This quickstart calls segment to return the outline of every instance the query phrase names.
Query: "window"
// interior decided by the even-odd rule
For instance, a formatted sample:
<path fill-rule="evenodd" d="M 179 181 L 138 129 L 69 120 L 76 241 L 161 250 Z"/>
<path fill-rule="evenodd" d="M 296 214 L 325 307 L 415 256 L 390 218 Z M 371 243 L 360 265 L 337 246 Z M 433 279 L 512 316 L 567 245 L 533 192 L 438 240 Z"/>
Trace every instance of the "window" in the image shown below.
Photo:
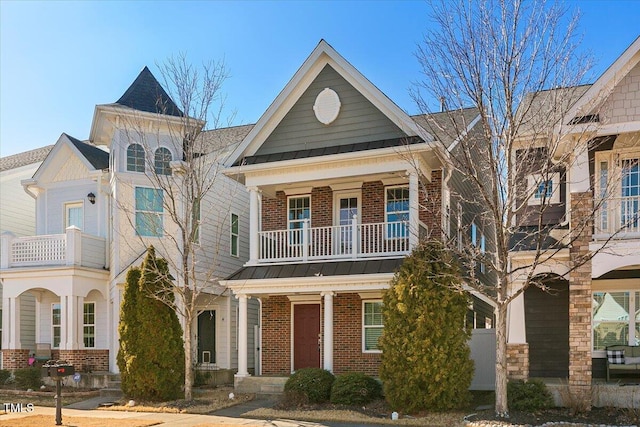
<path fill-rule="evenodd" d="M 599 223 L 601 230 L 605 230 L 605 231 L 609 229 L 609 224 L 608 205 L 606 200 L 608 195 L 608 178 L 609 174 L 608 169 L 608 161 L 601 161 L 599 164 L 600 168 L 599 179 L 599 197 L 603 200 L 600 211 L 599 210 L 600 218 Z"/>
<path fill-rule="evenodd" d="M 139 144 L 131 144 L 127 149 L 127 171 L 138 172 L 145 172 L 145 153 L 143 147 Z"/>
<path fill-rule="evenodd" d="M 334 224 L 339 226 L 335 231 L 334 241 L 336 253 L 341 254 L 351 254 L 353 250 L 353 238 L 354 236 L 352 224 L 354 218 L 359 219 L 360 192 L 346 191 L 334 192 Z"/>
<path fill-rule="evenodd" d="M 471 243 L 473 246 L 477 246 L 478 242 L 477 237 L 477 226 L 474 221 L 471 225 Z"/>
<path fill-rule="evenodd" d="M 200 234 L 201 209 L 200 198 L 196 197 L 194 200 L 192 210 L 192 220 L 193 242 L 197 244 L 200 242 L 199 234 Z"/>
<path fill-rule="evenodd" d="M 621 203 L 621 227 L 638 228 L 638 213 L 640 209 L 640 170 L 639 159 L 624 159 L 621 164 L 622 168 L 621 193 L 622 198 Z"/>
<path fill-rule="evenodd" d="M 302 244 L 302 231 L 305 221 L 310 220 L 311 215 L 310 206 L 310 196 L 304 196 L 302 197 L 290 197 L 288 200 L 288 229 L 292 230 L 289 235 L 290 244 Z"/>
<path fill-rule="evenodd" d="M 592 300 L 593 342 L 593 350 L 604 350 L 607 346 L 620 344 L 625 345 L 636 345 L 640 344 L 640 292 L 634 291 L 616 291 L 614 292 L 594 292 Z"/>
<path fill-rule="evenodd" d="M 65 204 L 65 229 L 71 226 L 75 226 L 82 230 L 83 228 L 83 202 L 76 202 L 74 203 L 69 203 Z"/>
<path fill-rule="evenodd" d="M 409 203 L 409 187 L 393 187 L 386 190 L 385 212 L 387 225 L 386 230 L 388 238 L 403 238 L 408 237 Z"/>
<path fill-rule="evenodd" d="M 85 348 L 95 348 L 95 303 L 92 302 L 84 303 L 83 316 L 83 340 Z"/>
<path fill-rule="evenodd" d="M 136 207 L 135 220 L 136 232 L 138 236 L 157 237 L 163 237 L 163 194 L 162 190 L 150 188 L 135 187 L 135 209 Z"/>
<path fill-rule="evenodd" d="M 484 259 L 486 252 L 486 245 L 485 247 L 486 242 L 485 235 L 481 232 L 480 239 L 480 252 L 481 256 L 480 269 L 481 274 L 486 272 L 486 266 L 484 260 Z"/>
<path fill-rule="evenodd" d="M 236 257 L 239 256 L 239 219 L 238 215 L 232 213 L 231 216 L 231 231 L 230 229 L 231 235 L 230 241 L 231 251 L 231 255 Z"/>
<path fill-rule="evenodd" d="M 553 174 L 545 176 L 538 174 L 532 174 L 527 177 L 529 189 L 532 196 L 528 201 L 528 205 L 539 205 L 543 203 L 548 204 L 555 204 L 560 202 L 560 177 L 559 173 L 553 173 Z"/>
<path fill-rule="evenodd" d="M 462 206 L 459 202 L 457 205 L 457 243 L 458 251 L 462 251 L 463 243 L 463 234 L 462 217 L 463 219 L 462 210 Z"/>
<path fill-rule="evenodd" d="M 59 348 L 61 341 L 61 303 L 53 303 L 52 306 L 52 348 Z"/>
<path fill-rule="evenodd" d="M 382 333 L 384 324 L 382 314 L 382 301 L 363 301 L 363 352 L 380 352 L 378 345 L 378 341 Z"/>
<path fill-rule="evenodd" d="M 161 175 L 171 175 L 170 161 L 172 161 L 172 157 L 171 152 L 166 147 L 161 147 L 156 150 L 155 155 L 154 163 L 155 169 L 156 174 Z"/>

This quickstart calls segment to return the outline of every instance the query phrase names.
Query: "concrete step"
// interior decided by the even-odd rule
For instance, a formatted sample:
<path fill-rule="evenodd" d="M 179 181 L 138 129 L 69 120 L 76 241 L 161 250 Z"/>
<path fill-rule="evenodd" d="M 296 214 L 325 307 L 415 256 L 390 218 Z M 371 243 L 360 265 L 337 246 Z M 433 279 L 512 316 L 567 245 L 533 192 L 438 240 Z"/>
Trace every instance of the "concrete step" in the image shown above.
<path fill-rule="evenodd" d="M 100 390 L 100 397 L 101 397 L 122 398 L 124 395 L 122 391 L 119 387 L 116 387 L 112 388 L 105 388 Z"/>
<path fill-rule="evenodd" d="M 107 383 L 107 387 L 105 388 L 121 388 L 121 381 L 119 380 L 109 380 Z"/>

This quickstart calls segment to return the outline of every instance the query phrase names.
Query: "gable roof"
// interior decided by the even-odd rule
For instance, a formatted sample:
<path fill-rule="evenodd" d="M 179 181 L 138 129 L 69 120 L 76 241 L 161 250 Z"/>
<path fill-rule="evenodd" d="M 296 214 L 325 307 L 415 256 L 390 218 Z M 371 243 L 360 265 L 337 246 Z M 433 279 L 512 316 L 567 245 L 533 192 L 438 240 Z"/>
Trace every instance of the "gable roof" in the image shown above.
<path fill-rule="evenodd" d="M 167 115 L 179 117 L 185 116 L 150 71 L 146 65 L 134 81 L 121 97 L 116 102 L 116 104 L 134 109 L 140 111 Z"/>
<path fill-rule="evenodd" d="M 86 143 L 75 138 L 65 133 L 63 134 L 78 150 L 94 168 L 94 169 L 99 170 L 105 169 L 109 167 L 109 154 L 101 149 L 91 144 Z"/>
<path fill-rule="evenodd" d="M 49 145 L 47 146 L 0 158 L 0 172 L 2 172 L 35 163 L 42 162 L 47 156 L 54 146 L 55 145 Z"/>
<path fill-rule="evenodd" d="M 320 40 L 317 46 L 264 113 L 244 140 L 232 154 L 229 159 L 229 163 L 236 163 L 240 158 L 254 155 L 267 138 L 315 79 L 325 66 L 329 65 L 343 78 L 397 126 L 409 137 L 418 136 L 429 142 L 434 139 L 431 135 L 419 126 L 403 111 L 347 61 L 324 40 Z"/>
<path fill-rule="evenodd" d="M 448 148 L 458 139 L 463 132 L 468 131 L 472 123 L 477 119 L 479 112 L 477 107 L 459 109 L 427 114 L 413 115 L 412 119 L 426 131 L 434 135 L 441 144 Z"/>

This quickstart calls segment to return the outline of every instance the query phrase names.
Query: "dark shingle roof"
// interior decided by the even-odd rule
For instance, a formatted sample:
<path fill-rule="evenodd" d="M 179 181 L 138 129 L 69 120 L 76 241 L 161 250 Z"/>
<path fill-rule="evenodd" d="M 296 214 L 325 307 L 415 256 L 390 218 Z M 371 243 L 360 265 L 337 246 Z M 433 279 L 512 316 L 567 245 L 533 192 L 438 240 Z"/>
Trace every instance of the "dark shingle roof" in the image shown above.
<path fill-rule="evenodd" d="M 17 168 L 31 164 L 41 162 L 45 159 L 53 147 L 53 144 L 40 148 L 0 158 L 0 172 Z"/>
<path fill-rule="evenodd" d="M 473 120 L 478 116 L 479 112 L 478 108 L 472 107 L 457 110 L 453 110 L 428 114 L 424 114 L 412 116 L 412 118 L 417 124 L 430 133 L 446 147 L 449 147 L 459 136 L 462 131 L 466 130 Z"/>
<path fill-rule="evenodd" d="M 146 66 L 145 66 L 131 85 L 115 104 L 129 107 L 139 111 L 182 117 L 184 114 L 178 107 Z"/>
<path fill-rule="evenodd" d="M 227 280 L 248 280 L 280 278 L 327 276 L 339 276 L 369 274 L 394 273 L 400 266 L 405 258 L 395 258 L 393 259 L 385 259 L 354 261 L 345 261 L 314 263 L 287 264 L 279 265 L 265 265 L 244 267 L 237 271 L 227 278 Z"/>
<path fill-rule="evenodd" d="M 100 170 L 105 169 L 109 167 L 109 153 L 108 153 L 97 147 L 88 143 L 79 140 L 65 133 L 63 133 L 80 152 L 91 164 L 96 170 Z"/>
<path fill-rule="evenodd" d="M 539 239 L 541 240 L 541 250 L 556 249 L 567 247 L 562 242 L 551 236 L 551 231 L 560 227 L 545 228 L 540 231 L 539 232 L 536 226 L 524 226 L 518 228 L 511 236 L 509 246 L 511 251 L 523 251 L 536 250 Z"/>

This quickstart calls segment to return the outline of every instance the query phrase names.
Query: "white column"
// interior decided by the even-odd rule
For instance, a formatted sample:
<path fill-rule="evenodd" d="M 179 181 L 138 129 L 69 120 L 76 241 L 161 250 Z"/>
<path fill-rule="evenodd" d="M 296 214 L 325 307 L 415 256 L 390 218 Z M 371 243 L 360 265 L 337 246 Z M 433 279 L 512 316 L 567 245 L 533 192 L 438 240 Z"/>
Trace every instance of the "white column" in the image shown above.
<path fill-rule="evenodd" d="M 75 226 L 71 226 L 66 229 L 66 265 L 81 265 L 82 259 L 82 247 L 81 249 L 82 234 L 81 230 Z"/>
<path fill-rule="evenodd" d="M 84 297 L 80 296 L 77 296 L 75 302 L 77 309 L 76 317 L 76 321 L 72 324 L 76 332 L 75 346 L 74 349 L 84 349 Z M 96 327 L 97 330 L 97 324 Z"/>
<path fill-rule="evenodd" d="M 416 247 L 419 242 L 419 187 L 418 176 L 416 172 L 410 170 L 409 175 L 409 249 L 411 250 Z"/>
<path fill-rule="evenodd" d="M 324 298 L 324 324 L 323 359 L 324 361 L 323 366 L 325 370 L 333 372 L 333 300 L 334 292 L 324 292 L 321 294 Z"/>
<path fill-rule="evenodd" d="M 249 187 L 250 197 L 250 222 L 249 224 L 250 228 L 249 232 L 250 240 L 250 255 L 249 264 L 257 263 L 259 256 L 259 235 L 258 237 L 259 229 L 260 205 L 260 198 L 259 189 L 256 187 Z"/>
<path fill-rule="evenodd" d="M 4 269 L 9 268 L 10 262 L 12 241 L 15 237 L 14 233 L 8 232 L 3 232 L 0 238 L 0 268 Z"/>
<path fill-rule="evenodd" d="M 507 314 L 507 342 L 510 344 L 523 344 L 527 342 L 526 337 L 525 320 L 524 297 L 524 293 L 522 293 L 509 304 Z M 514 285 L 520 289 L 521 285 Z"/>
<path fill-rule="evenodd" d="M 248 369 L 248 335 L 247 331 L 248 323 L 248 315 L 247 310 L 248 296 L 245 294 L 240 294 L 236 296 L 239 303 L 238 335 L 238 371 L 236 375 L 238 377 L 244 377 L 249 376 Z"/>
<path fill-rule="evenodd" d="M 67 330 L 68 306 L 67 295 L 60 295 L 60 318 L 61 316 L 60 323 L 61 321 L 60 330 L 60 342 L 59 349 L 63 350 L 67 350 L 67 340 L 68 335 Z M 52 345 L 53 343 L 53 335 L 52 337 Z"/>
<path fill-rule="evenodd" d="M 2 348 L 11 349 L 21 349 L 21 343 L 20 338 L 21 334 L 20 325 L 20 297 L 10 297 L 8 298 L 3 298 L 3 339 Z"/>

